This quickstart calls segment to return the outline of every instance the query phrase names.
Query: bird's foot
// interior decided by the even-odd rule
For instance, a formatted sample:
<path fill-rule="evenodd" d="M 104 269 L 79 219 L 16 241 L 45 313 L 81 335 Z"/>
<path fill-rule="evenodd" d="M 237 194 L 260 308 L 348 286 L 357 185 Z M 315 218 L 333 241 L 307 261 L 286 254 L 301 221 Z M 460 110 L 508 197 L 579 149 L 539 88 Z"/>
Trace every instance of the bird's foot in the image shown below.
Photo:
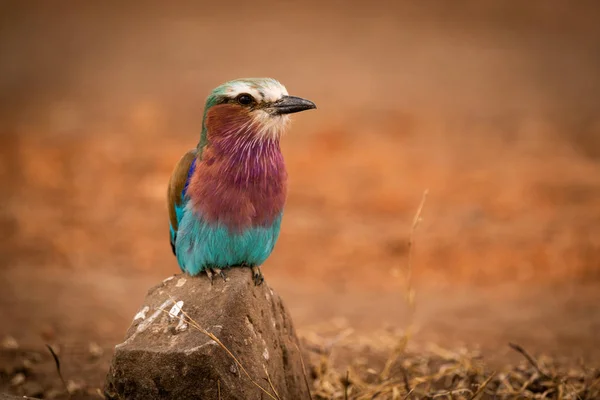
<path fill-rule="evenodd" d="M 262 284 L 264 280 L 264 278 L 260 269 L 260 266 L 252 266 L 251 268 L 253 281 L 254 281 L 255 286 L 258 286 Z"/>
<path fill-rule="evenodd" d="M 211 283 L 212 286 L 213 282 L 213 278 L 217 275 L 219 275 L 223 280 L 225 282 L 228 280 L 223 270 L 218 268 L 206 268 L 205 270 L 208 277 Z"/>

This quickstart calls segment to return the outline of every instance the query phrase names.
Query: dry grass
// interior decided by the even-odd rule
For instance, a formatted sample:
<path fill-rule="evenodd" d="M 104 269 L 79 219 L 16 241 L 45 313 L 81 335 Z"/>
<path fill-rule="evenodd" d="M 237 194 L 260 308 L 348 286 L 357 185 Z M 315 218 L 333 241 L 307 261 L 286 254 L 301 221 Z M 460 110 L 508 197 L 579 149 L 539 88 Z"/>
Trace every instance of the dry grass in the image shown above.
<path fill-rule="evenodd" d="M 385 378 L 383 372 L 387 365 L 379 360 L 377 354 L 370 354 L 368 359 L 362 359 L 355 354 L 350 357 L 354 360 L 346 365 L 336 361 L 336 357 L 332 355 L 332 349 L 311 353 L 311 374 L 313 398 L 318 399 L 468 399 L 600 399 L 600 370 L 587 368 L 582 365 L 575 367 L 547 359 L 542 363 L 530 355 L 518 345 L 513 345 L 525 356 L 522 362 L 515 365 L 509 365 L 496 371 L 489 370 L 480 354 L 463 349 L 456 351 L 437 349 L 419 353 L 404 353 L 393 362 Z M 390 353 L 394 355 L 395 349 L 391 349 Z M 311 343 L 309 347 L 314 347 L 316 343 Z"/>

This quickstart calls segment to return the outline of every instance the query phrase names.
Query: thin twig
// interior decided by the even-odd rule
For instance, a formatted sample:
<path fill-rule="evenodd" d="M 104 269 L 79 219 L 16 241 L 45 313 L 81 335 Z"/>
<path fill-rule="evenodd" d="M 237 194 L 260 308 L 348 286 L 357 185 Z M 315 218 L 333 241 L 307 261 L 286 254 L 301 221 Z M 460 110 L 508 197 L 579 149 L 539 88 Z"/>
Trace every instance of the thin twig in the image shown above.
<path fill-rule="evenodd" d="M 431 398 L 436 398 L 440 397 L 449 396 L 452 398 L 453 394 L 466 393 L 473 393 L 470 389 L 466 388 L 458 388 L 460 389 L 448 390 L 439 392 L 432 395 Z"/>
<path fill-rule="evenodd" d="M 57 373 L 62 383 L 65 390 L 69 397 L 70 398 L 71 398 L 71 394 L 68 389 L 68 387 L 62 375 L 61 370 L 60 361 L 58 356 L 50 345 L 46 344 L 46 346 L 54 359 Z"/>
<path fill-rule="evenodd" d="M 349 371 L 347 368 L 346 374 L 346 378 L 344 382 L 344 400 L 348 400 L 348 396 L 349 378 Z"/>
<path fill-rule="evenodd" d="M 218 380 L 217 383 L 218 395 L 218 399 L 221 400 L 221 395 L 220 380 Z"/>
<path fill-rule="evenodd" d="M 407 396 L 409 396 L 413 389 L 410 386 L 408 375 L 408 374 L 405 367 L 404 369 L 404 366 L 402 366 L 401 369 L 404 386 L 407 393 L 408 393 Z"/>
<path fill-rule="evenodd" d="M 469 400 L 474 400 L 484 391 L 487 386 L 495 376 L 496 372 L 493 372 L 482 384 Z"/>
<path fill-rule="evenodd" d="M 411 388 L 413 389 L 410 389 L 403 399 L 403 400 L 407 400 L 412 393 L 415 389 L 416 388 Z"/>
<path fill-rule="evenodd" d="M 524 356 L 527 360 L 537 371 L 541 376 L 550 379 L 555 379 L 546 373 L 542 371 L 538 364 L 536 360 L 523 349 L 524 348 L 519 345 L 514 343 L 509 343 L 509 346 L 514 350 L 518 352 Z"/>

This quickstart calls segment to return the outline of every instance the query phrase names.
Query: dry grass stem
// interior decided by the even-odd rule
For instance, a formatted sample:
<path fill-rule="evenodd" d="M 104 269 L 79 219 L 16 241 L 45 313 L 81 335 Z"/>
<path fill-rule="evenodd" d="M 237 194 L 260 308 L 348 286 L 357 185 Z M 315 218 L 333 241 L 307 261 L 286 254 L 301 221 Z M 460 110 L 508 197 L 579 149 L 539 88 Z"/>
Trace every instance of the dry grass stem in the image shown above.
<path fill-rule="evenodd" d="M 536 360 L 523 349 L 520 345 L 512 343 L 509 343 L 509 346 L 514 350 L 518 352 L 523 355 L 526 359 L 537 371 L 540 375 L 546 378 L 553 378 L 549 376 L 549 375 L 542 371 L 538 364 Z"/>
<path fill-rule="evenodd" d="M 422 213 L 428 193 L 428 188 L 423 193 L 420 203 L 414 215 L 409 235 L 406 274 L 406 301 L 409 308 L 409 322 L 405 334 L 401 336 L 397 346 L 388 359 L 381 373 L 381 377 L 385 380 L 388 376 L 391 368 L 398 358 L 405 350 L 412 332 L 414 321 L 414 313 L 416 309 L 415 294 L 412 284 L 412 252 L 414 245 L 414 239 L 415 233 L 421 221 L 421 217 Z"/>
<path fill-rule="evenodd" d="M 309 383 L 306 368 L 304 361 L 303 356 L 298 344 L 294 343 L 299 355 L 302 369 L 305 383 L 309 394 L 309 400 L 313 400 L 311 391 L 311 387 Z"/>
<path fill-rule="evenodd" d="M 476 400 L 478 396 L 482 393 L 497 373 L 493 372 L 481 385 L 477 391 L 471 396 L 470 400 Z"/>
<path fill-rule="evenodd" d="M 266 378 L 268 382 L 271 389 L 277 398 L 278 399 L 280 400 L 281 399 L 273 384 L 267 369 L 265 365 L 262 366 L 267 377 L 268 378 Z"/>
<path fill-rule="evenodd" d="M 344 400 L 348 400 L 348 389 L 350 384 L 349 377 L 349 370 L 347 370 L 346 373 L 346 377 L 344 383 Z"/>

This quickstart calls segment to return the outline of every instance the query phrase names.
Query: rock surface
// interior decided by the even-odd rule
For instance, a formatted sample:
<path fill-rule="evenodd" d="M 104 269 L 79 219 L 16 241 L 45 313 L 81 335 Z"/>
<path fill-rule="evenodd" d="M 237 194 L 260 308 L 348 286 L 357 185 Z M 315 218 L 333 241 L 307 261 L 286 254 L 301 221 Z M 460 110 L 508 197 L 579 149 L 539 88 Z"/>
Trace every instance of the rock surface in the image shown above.
<path fill-rule="evenodd" d="M 254 286 L 249 269 L 234 268 L 228 271 L 228 282 L 216 278 L 212 285 L 206 276 L 193 277 L 182 275 L 170 277 L 149 291 L 144 302 L 127 332 L 125 341 L 115 347 L 115 352 L 105 386 L 105 396 L 109 399 L 271 399 L 309 399 L 304 379 L 297 338 L 291 319 L 278 295 L 269 288 L 266 281 L 261 286 Z M 184 313 L 202 328 L 216 336 L 231 352 L 250 375 L 251 381 L 230 355 L 210 337 L 196 329 Z M 267 372 L 278 395 L 274 394 L 267 379 Z M 252 380 L 272 394 L 272 398 L 255 385 Z"/>

